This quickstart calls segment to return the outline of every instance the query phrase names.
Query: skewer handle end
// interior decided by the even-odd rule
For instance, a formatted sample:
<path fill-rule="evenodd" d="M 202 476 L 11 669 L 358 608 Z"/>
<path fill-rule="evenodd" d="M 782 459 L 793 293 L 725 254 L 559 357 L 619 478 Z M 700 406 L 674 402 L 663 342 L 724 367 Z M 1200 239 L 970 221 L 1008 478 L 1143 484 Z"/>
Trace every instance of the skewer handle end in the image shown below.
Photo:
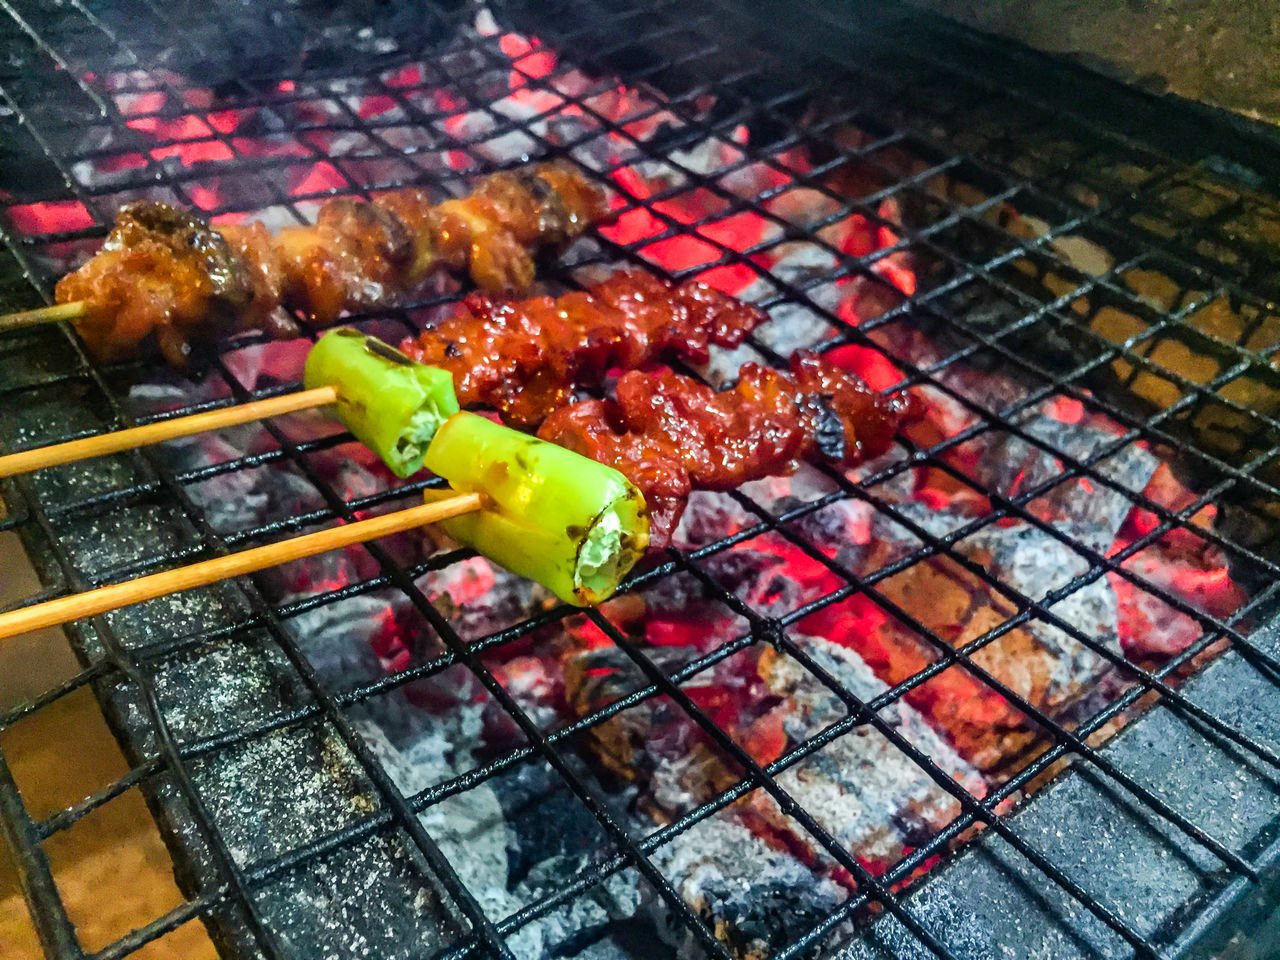
<path fill-rule="evenodd" d="M 87 304 L 83 301 L 73 301 L 29 310 L 0 315 L 0 333 L 23 329 L 42 324 L 73 320 L 83 317 L 87 311 Z"/>

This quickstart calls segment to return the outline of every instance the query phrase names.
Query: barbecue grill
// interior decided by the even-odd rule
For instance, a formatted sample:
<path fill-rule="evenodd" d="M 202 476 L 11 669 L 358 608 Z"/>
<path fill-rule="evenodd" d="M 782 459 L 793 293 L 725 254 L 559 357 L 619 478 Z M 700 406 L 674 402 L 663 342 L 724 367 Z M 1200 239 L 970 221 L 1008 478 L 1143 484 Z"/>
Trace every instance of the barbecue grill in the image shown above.
<path fill-rule="evenodd" d="M 211 215 L 306 223 L 321 198 L 417 184 L 455 194 L 480 173 L 566 155 L 611 188 L 619 216 L 542 273 L 559 290 L 628 264 L 677 278 L 701 275 L 772 313 L 743 349 L 691 372 L 718 384 L 745 358 L 778 365 L 800 345 L 841 357 L 880 388 L 917 390 L 933 418 L 856 475 L 826 469 L 694 499 L 674 547 L 635 572 L 616 601 L 582 615 L 464 552 L 404 537 L 69 625 L 80 673 L 0 718 L 4 729 L 90 687 L 133 768 L 124 778 L 41 820 L 0 755 L 0 820 L 47 956 L 125 958 L 197 917 L 225 957 L 1162 957 L 1203 955 L 1271 911 L 1280 835 L 1277 736 L 1280 315 L 1275 304 L 1280 146 L 1266 131 L 885 5 L 832 5 L 787 22 L 747 1 L 678 4 L 303 5 L 267 12 L 233 3 L 131 5 L 0 1 L 0 300 L 17 310 L 98 245 L 120 203 L 149 196 Z M 44 585 L 41 599 L 406 504 L 437 480 L 387 484 L 336 434 L 293 418 L 4 481 L 2 531 L 17 531 Z M 151 358 L 97 365 L 69 330 L 46 327 L 2 340 L 0 443 L 11 450 L 292 389 L 303 346 L 236 338 L 191 382 Z M 141 790 L 169 848 L 186 902 L 109 944 L 81 944 L 42 845 L 129 791 Z M 420 304 L 349 321 L 393 340 L 414 332 L 462 294 L 445 282 Z"/>

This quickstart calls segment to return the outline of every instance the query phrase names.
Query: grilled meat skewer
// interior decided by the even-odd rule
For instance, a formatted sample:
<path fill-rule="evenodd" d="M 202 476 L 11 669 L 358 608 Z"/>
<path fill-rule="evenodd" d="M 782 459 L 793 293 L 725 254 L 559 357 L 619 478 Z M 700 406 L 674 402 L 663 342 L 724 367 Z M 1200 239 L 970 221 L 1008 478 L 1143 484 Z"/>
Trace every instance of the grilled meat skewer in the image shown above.
<path fill-rule="evenodd" d="M 803 460 L 853 466 L 885 451 L 911 407 L 910 397 L 886 397 L 867 387 L 861 379 L 813 353 L 802 352 L 793 357 L 789 374 L 755 364 L 743 365 L 736 387 L 719 392 L 669 370 L 649 374 L 639 369 L 672 355 L 696 363 L 708 360 L 710 344 L 734 348 L 768 316 L 760 309 L 692 280 L 675 286 L 643 272 L 621 272 L 583 292 L 506 303 L 477 293 L 467 298 L 460 312 L 400 345 L 415 360 L 451 371 L 460 404 L 497 408 L 506 422 L 529 430 L 541 424 L 538 435 L 620 470 L 644 493 L 652 520 L 651 545 L 665 546 L 679 521 L 688 494 L 693 488 L 728 490 L 752 479 L 792 473 Z M 616 401 L 572 401 L 578 388 L 600 385 L 611 370 L 627 370 L 616 382 Z"/>
<path fill-rule="evenodd" d="M 735 387 L 719 391 L 670 370 L 625 373 L 616 384 L 616 401 L 585 400 L 554 411 L 544 422 L 537 435 L 619 470 L 641 490 L 650 509 L 652 547 L 665 547 L 678 524 L 691 489 L 730 490 L 750 480 L 790 474 L 804 461 L 851 467 L 886 452 L 899 425 L 911 414 L 914 404 L 909 396 L 887 396 L 871 389 L 859 378 L 811 351 L 800 351 L 792 357 L 790 374 L 750 362 L 742 367 Z"/>
<path fill-rule="evenodd" d="M 733 348 L 769 317 L 761 310 L 694 280 L 674 285 L 649 274 L 623 271 L 584 291 L 517 301 L 501 301 L 480 293 L 467 297 L 458 313 L 401 344 L 401 349 L 415 360 L 451 371 L 459 401 L 464 406 L 484 405 L 498 410 L 506 422 L 524 429 L 534 429 L 549 413 L 573 401 L 576 389 L 600 384 L 610 369 L 632 370 L 659 359 L 674 356 L 697 364 L 709 359 L 709 344 Z"/>
<path fill-rule="evenodd" d="M 90 351 L 101 360 L 125 359 L 153 332 L 164 357 L 177 368 L 185 367 L 193 344 L 211 342 L 241 330 L 260 329 L 278 338 L 298 335 L 291 310 L 316 323 L 329 324 L 345 311 L 369 310 L 403 303 L 437 268 L 468 274 L 480 288 L 496 292 L 525 289 L 533 282 L 535 254 L 567 244 L 608 214 L 604 194 L 575 168 L 556 161 L 525 170 L 495 174 L 480 181 L 468 197 L 433 204 L 425 191 L 413 188 L 391 192 L 371 202 L 337 197 L 323 203 L 314 225 L 285 228 L 273 236 L 261 224 L 212 226 L 202 219 L 162 203 L 138 202 L 123 206 L 99 254 L 58 283 L 56 293 L 59 304 L 84 303 L 83 316 L 75 322 Z"/>

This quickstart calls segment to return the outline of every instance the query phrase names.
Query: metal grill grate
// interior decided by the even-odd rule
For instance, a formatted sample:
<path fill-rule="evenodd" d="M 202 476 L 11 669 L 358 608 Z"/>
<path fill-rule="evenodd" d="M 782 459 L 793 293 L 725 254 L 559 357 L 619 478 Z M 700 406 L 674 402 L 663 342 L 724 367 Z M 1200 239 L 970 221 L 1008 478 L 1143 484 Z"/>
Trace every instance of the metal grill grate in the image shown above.
<path fill-rule="evenodd" d="M 601 610 L 586 617 L 638 677 L 633 689 L 551 729 L 496 675 L 491 657 L 573 617 L 564 607 L 468 636 L 421 579 L 465 561 L 457 551 L 406 562 L 394 548 L 372 543 L 361 579 L 279 601 L 260 583 L 240 582 L 73 625 L 68 631 L 84 667 L 75 678 L 0 717 L 4 729 L 84 687 L 93 687 L 134 768 L 127 776 L 49 818 L 32 819 L 8 765 L 0 757 L 0 815 L 48 955 L 85 957 L 41 845 L 129 790 L 144 791 L 171 846 L 187 902 L 91 955 L 123 958 L 198 916 L 229 956 L 526 956 L 522 931 L 555 914 L 580 925 L 555 954 L 588 956 L 590 917 L 572 911 L 613 884 L 643 890 L 671 924 L 661 943 L 637 920 L 623 956 L 733 955 L 707 906 L 690 903 L 654 855 L 732 804 L 763 793 L 851 883 L 841 903 L 789 924 L 769 956 L 833 955 L 851 919 L 868 925 L 848 955 L 977 956 L 997 953 L 1161 956 L 1182 951 L 1269 872 L 1277 823 L 1275 689 L 1280 651 L 1264 626 L 1279 593 L 1275 530 L 1280 436 L 1273 259 L 1280 232 L 1271 182 L 1250 172 L 1271 148 L 1248 135 L 1219 155 L 1216 121 L 1054 67 L 1028 89 L 956 65 L 980 40 L 906 17 L 853 10 L 781 31 L 748 5 L 498 8 L 498 23 L 540 37 L 561 59 L 546 73 L 472 28 L 476 9 L 432 9 L 411 27 L 393 17 L 362 32 L 340 12 L 309 33 L 304 19 L 275 22 L 308 56 L 275 63 L 270 44 L 216 24 L 244 11 L 149 4 L 128 14 L 71 0 L 53 18 L 37 4 L 0 0 L 0 42 L 12 55 L 0 71 L 0 240 L 10 255 L 14 307 L 29 282 L 47 294 L 54 265 L 94 247 L 119 203 L 145 194 L 222 215 L 269 206 L 306 223 L 309 201 L 421 182 L 450 189 L 493 167 L 492 141 L 517 135 L 533 156 L 572 153 L 583 145 L 533 117 L 495 110 L 494 69 L 562 98 L 589 138 L 614 137 L 636 153 L 617 166 L 662 162 L 685 179 L 670 195 L 627 193 L 608 167 L 592 171 L 663 231 L 625 242 L 600 233 L 547 275 L 570 286 L 595 264 L 655 264 L 654 243 L 696 233 L 708 255 L 680 277 L 727 265 L 766 282 L 765 308 L 805 307 L 834 328 L 819 349 L 865 346 L 888 356 L 910 387 L 928 387 L 971 418 L 965 430 L 928 446 L 913 444 L 857 481 L 828 470 L 829 492 L 778 504 L 735 491 L 748 525 L 692 549 L 675 550 L 629 582 L 636 595 L 682 577 L 741 624 L 735 637 L 673 668 Z M 304 437 L 267 423 L 268 445 L 214 464 L 180 469 L 163 451 L 144 451 L 5 483 L 3 531 L 18 531 L 51 597 L 409 501 L 433 480 L 356 493 L 337 488 L 314 461 L 349 436 Z M 465 841 L 442 853 L 441 813 L 535 765 L 594 827 L 586 851 L 535 899 L 498 917 L 469 884 Z M 884 868 L 871 866 L 779 780 L 844 735 L 870 728 L 955 803 L 956 817 Z M 130 383 L 165 378 L 148 360 L 99 367 L 60 329 L 5 339 L 0 416 L 8 446 L 34 446 L 134 421 Z M 523 742 L 465 772 L 412 791 L 399 784 L 356 720 L 374 701 L 463 670 Z M 674 706 L 738 772 L 734 781 L 664 825 L 643 833 L 593 765 L 586 737 L 657 700 Z M 961 668 L 1028 718 L 1043 743 L 977 797 L 902 732 L 890 715 L 930 678 Z M 793 661 L 839 699 L 844 715 L 763 763 L 689 694 L 689 681 L 746 651 L 766 647 Z M 802 621 L 858 596 L 913 632 L 934 654 L 930 665 L 862 699 L 797 637 Z M 1123 682 L 1068 721 L 1033 702 L 986 666 L 983 651 L 1030 623 L 1051 626 L 1113 667 Z M 406 605 L 426 640 L 404 668 L 354 685 L 316 665 L 298 620 L 360 598 L 393 596 Z M 1133 660 L 1059 605 L 1101 579 L 1114 577 L 1194 623 L 1195 641 L 1155 663 Z M 1004 617 L 958 645 L 898 600 L 892 580 L 942 558 L 1009 606 Z M 831 575 L 837 586 L 781 614 L 744 599 L 714 559 L 768 534 Z M 1210 612 L 1128 562 L 1173 530 L 1223 554 L 1248 597 L 1227 615 Z M 260 469 L 286 469 L 316 489 L 319 506 L 232 531 L 220 529 L 193 490 Z M 1033 597 L 961 547 L 966 538 L 1014 521 L 1064 546 L 1083 569 Z M 1151 515 L 1151 525 L 1119 551 L 1081 540 L 1044 519 L 1033 505 L 1077 477 Z M 855 503 L 909 533 L 916 547 L 870 571 L 854 569 L 812 539 L 805 524 L 836 503 Z M 1084 819 L 1043 836 L 1028 818 L 1091 782 L 1171 859 L 1192 864 L 1192 886 L 1171 886 L 1168 864 L 1121 865 L 1133 840 Z M 995 433 L 1055 457 L 1062 472 L 1004 492 L 961 470 L 947 454 Z M 940 533 L 892 497 L 894 480 L 926 467 L 988 500 L 990 509 Z M 1028 428 L 1026 413 L 1055 397 L 1108 417 L 1122 429 L 1083 456 Z M 1120 482 L 1106 464 L 1136 444 L 1162 451 L 1196 493 L 1174 508 Z M 294 383 L 248 388 L 237 359 L 255 340 L 229 343 L 174 415 L 290 390 Z M 977 849 L 1022 876 L 1002 920 L 964 899 Z M 1131 106 L 1154 145 L 1059 106 L 1055 81 Z M 228 765 L 290 737 L 298 781 L 229 782 Z M 839 257 L 836 273 L 796 281 L 761 266 L 765 255 L 801 240 Z M 834 280 L 858 281 L 892 296 L 885 309 L 855 325 L 817 294 Z M 893 238 L 863 257 L 832 248 L 817 231 L 857 213 Z M 1006 373 L 1026 388 L 1012 404 L 972 396 L 949 375 L 960 368 Z M 176 663 L 191 663 L 190 697 L 229 692 L 201 722 L 175 719 L 171 677 Z M 835 204 L 825 220 L 800 226 L 778 215 L 773 199 L 802 187 Z M 747 212 L 779 229 L 742 249 L 708 229 Z M 208 653 L 235 650 L 223 669 L 264 675 L 258 701 L 238 703 Z M 1179 762 L 1165 772 L 1131 749 L 1159 723 Z M 415 333 L 421 312 L 457 298 L 450 293 L 365 321 Z M 725 183 L 753 163 L 776 172 L 783 184 L 747 197 Z M 953 867 L 907 891 L 904 886 L 981 826 L 982 837 Z M 689 223 L 662 201 L 701 189 L 723 204 Z M 911 256 L 921 287 L 901 297 L 882 267 L 899 253 Z M 704 172 L 682 152 L 706 141 L 733 149 L 738 159 Z M 925 331 L 939 351 L 928 364 L 893 348 L 908 329 Z M 619 82 L 637 94 L 629 111 L 606 116 L 594 100 Z M 1077 770 L 1009 817 L 1009 806 L 1069 760 Z M 851 196 L 832 187 L 833 175 L 871 170 L 875 187 Z M 1165 278 L 1178 292 L 1163 300 L 1131 284 L 1136 270 Z M 478 111 L 491 121 L 480 136 L 453 132 L 449 119 Z M 562 82 L 579 60 L 599 77 L 568 95 Z M 320 165 L 336 180 L 313 190 L 289 174 Z M 1150 711 L 1111 746 L 1100 740 L 1140 706 Z M 1235 809 L 1201 777 L 1237 777 Z M 414 93 L 447 89 L 455 106 L 433 112 Z M 165 163 L 167 152 L 204 146 L 204 163 Z M 225 202 L 209 185 L 231 183 L 255 202 Z M 643 138 L 635 128 L 663 114 L 680 121 Z M 376 95 L 389 110 L 367 117 L 352 102 Z M 750 345 L 767 363 L 786 359 L 759 336 Z M 1096 862 L 1067 856 L 1107 835 Z M 289 147 L 274 154 L 245 147 L 253 135 Z M 432 143 L 398 140 L 406 127 L 431 131 Z M 1203 311 L 1219 301 L 1232 321 L 1207 323 Z M 393 79 L 408 64 L 423 71 L 411 85 Z M 788 163 L 797 148 L 814 160 L 804 172 Z M 432 163 L 443 151 L 462 161 L 451 170 Z"/>

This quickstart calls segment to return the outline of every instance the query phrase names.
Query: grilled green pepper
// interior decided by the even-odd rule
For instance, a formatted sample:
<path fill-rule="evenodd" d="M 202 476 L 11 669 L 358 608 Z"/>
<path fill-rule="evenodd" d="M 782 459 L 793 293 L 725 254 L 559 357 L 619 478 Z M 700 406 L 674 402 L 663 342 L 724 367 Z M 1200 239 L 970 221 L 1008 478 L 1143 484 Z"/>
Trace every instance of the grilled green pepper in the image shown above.
<path fill-rule="evenodd" d="M 425 456 L 424 466 L 450 482 L 454 491 L 429 491 L 428 500 L 452 496 L 455 491 L 485 493 L 492 503 L 482 511 L 453 518 L 439 524 L 455 539 L 516 573 L 543 584 L 562 600 L 579 605 L 595 604 L 610 596 L 646 548 L 649 536 L 648 512 L 641 492 L 618 471 L 559 446 L 519 432 L 473 413 L 455 413 L 440 427 Z"/>
<path fill-rule="evenodd" d="M 389 466 L 397 476 L 406 477 L 421 469 L 424 454 L 442 421 L 460 410 L 449 372 L 417 363 L 384 342 L 349 328 L 340 328 L 323 335 L 312 348 L 305 363 L 304 384 L 309 389 L 329 385 L 337 390 L 336 414 L 342 423 Z"/>

